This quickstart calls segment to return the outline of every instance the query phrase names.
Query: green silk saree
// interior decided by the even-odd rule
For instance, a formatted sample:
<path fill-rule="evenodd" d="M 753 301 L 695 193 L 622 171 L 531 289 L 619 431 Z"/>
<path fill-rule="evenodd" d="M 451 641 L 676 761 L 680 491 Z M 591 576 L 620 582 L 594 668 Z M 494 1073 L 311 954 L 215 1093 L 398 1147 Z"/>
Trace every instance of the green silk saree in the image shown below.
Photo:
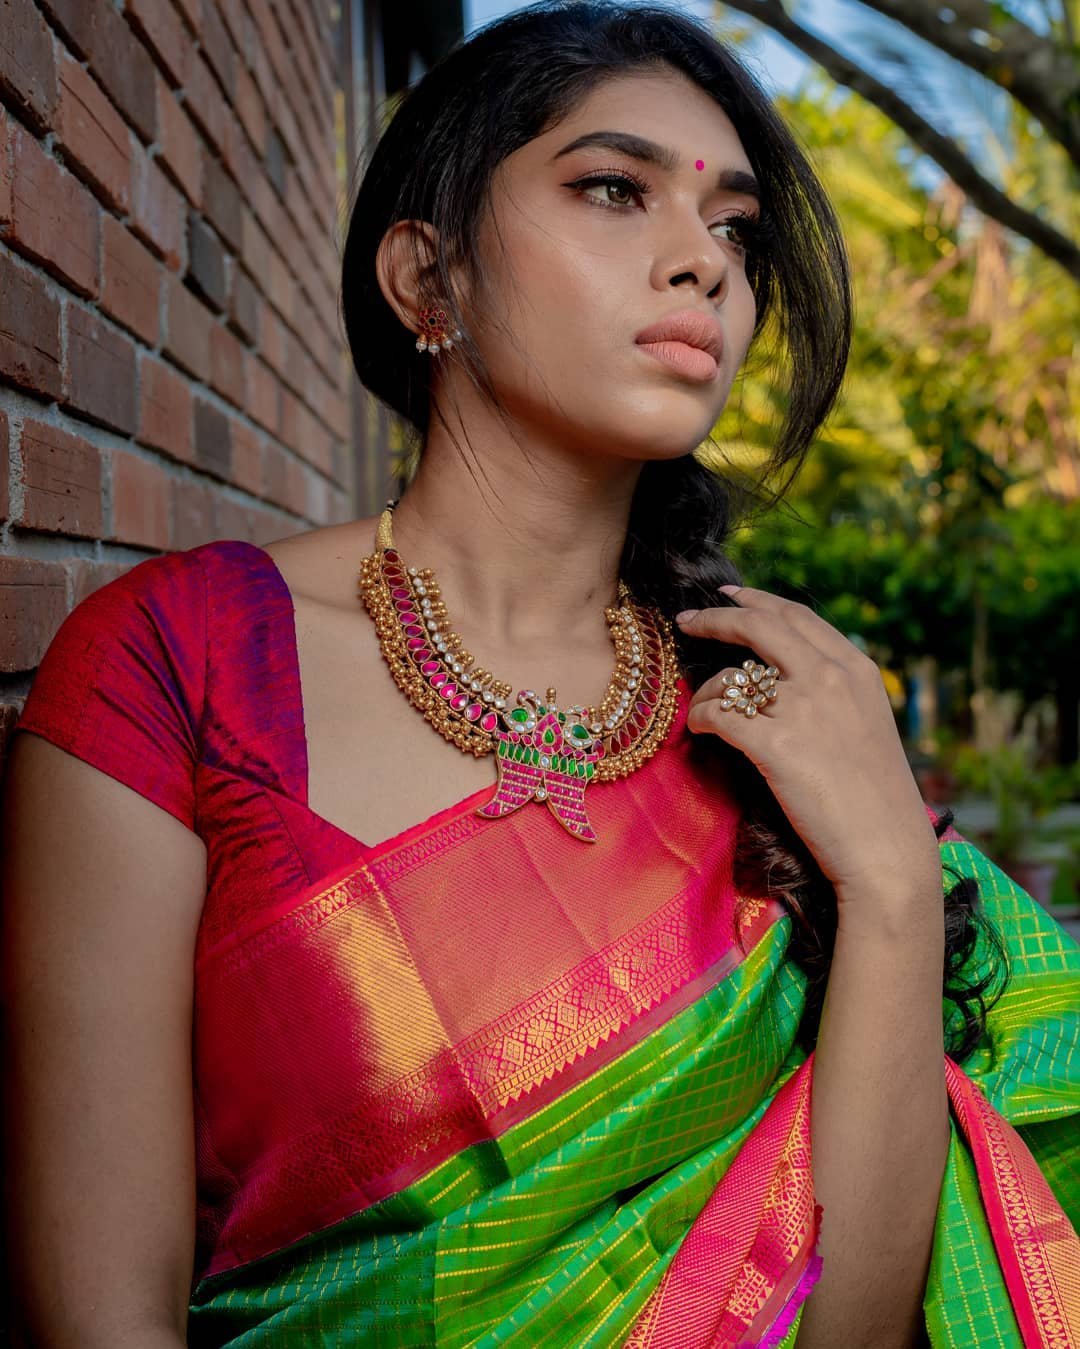
<path fill-rule="evenodd" d="M 239 1188 L 201 1216 L 212 1237 L 190 1299 L 192 1346 L 614 1346 L 792 1346 L 821 1262 L 814 1252 L 822 1214 L 813 1193 L 808 1103 L 813 1061 L 796 1043 L 806 977 L 785 957 L 793 920 L 774 902 L 750 898 L 734 931 L 731 874 L 735 803 L 669 744 L 628 806 L 597 794 L 595 821 L 627 862 L 616 886 L 577 873 L 595 854 L 552 827 L 540 841 L 526 810 L 488 832 L 473 812 L 452 810 L 400 836 L 200 963 L 203 1036 L 214 1035 L 234 1119 L 214 1134 Z M 932 1346 L 1067 1346 L 1080 1342 L 1080 1054 L 1080 948 L 1036 902 L 951 827 L 940 840 L 945 888 L 970 875 L 1010 955 L 1011 982 L 990 1014 L 987 1040 L 960 1066 L 945 1058 L 953 1124 L 924 1305 Z M 252 1117 L 237 1099 L 268 1109 L 246 1172 L 237 1164 Z M 309 1000 L 294 1022 L 259 1012 L 301 992 Z M 500 827 L 503 869 L 484 854 Z M 532 894 L 509 889 L 509 876 L 536 878 Z M 313 1098 L 282 1106 L 298 1081 Z M 326 982 L 312 1008 L 312 969 Z M 281 1069 L 283 1043 L 300 1059 Z"/>

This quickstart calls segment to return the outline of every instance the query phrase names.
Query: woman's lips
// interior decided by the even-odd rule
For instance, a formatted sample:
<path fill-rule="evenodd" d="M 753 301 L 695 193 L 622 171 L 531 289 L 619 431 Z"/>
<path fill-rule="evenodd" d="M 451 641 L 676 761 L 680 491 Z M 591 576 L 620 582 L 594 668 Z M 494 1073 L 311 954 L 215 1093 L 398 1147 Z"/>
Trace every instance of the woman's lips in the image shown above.
<path fill-rule="evenodd" d="M 686 377 L 703 382 L 711 381 L 717 378 L 719 371 L 718 363 L 710 353 L 681 341 L 665 340 L 654 342 L 636 343 L 639 347 L 655 358 Z"/>

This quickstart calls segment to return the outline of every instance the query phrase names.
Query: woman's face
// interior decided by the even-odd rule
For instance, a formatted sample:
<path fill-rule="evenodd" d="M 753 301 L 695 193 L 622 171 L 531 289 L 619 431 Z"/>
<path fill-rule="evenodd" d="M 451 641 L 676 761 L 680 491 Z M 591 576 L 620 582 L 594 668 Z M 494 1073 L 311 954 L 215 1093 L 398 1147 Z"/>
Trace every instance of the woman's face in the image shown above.
<path fill-rule="evenodd" d="M 709 435 L 745 357 L 754 328 L 755 302 L 746 276 L 744 244 L 753 240 L 752 230 L 739 230 L 739 217 L 758 215 L 751 165 L 730 119 L 699 87 L 676 71 L 616 77 L 594 92 L 569 118 L 502 161 L 493 184 L 492 211 L 483 224 L 479 242 L 496 323 L 465 309 L 504 408 L 530 433 L 568 448 L 632 459 L 673 458 L 689 452 Z M 641 330 L 684 309 L 714 317 L 723 335 L 717 369 L 697 355 L 698 376 L 663 362 L 634 341 Z M 655 143 L 669 164 L 646 163 L 629 150 L 595 143 L 566 151 L 573 142 L 602 131 Z M 617 174 L 622 181 L 587 182 Z"/>

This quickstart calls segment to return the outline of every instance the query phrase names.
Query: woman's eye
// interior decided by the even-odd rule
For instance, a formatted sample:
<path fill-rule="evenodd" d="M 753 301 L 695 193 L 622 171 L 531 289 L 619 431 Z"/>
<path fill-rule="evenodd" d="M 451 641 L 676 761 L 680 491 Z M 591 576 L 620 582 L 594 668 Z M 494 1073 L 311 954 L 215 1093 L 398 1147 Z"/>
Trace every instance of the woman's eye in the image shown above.
<path fill-rule="evenodd" d="M 616 180 L 605 184 L 609 193 L 620 194 L 629 198 L 635 191 L 634 187 L 623 185 Z M 617 204 L 627 204 L 621 202 Z"/>
<path fill-rule="evenodd" d="M 651 189 L 644 183 L 622 174 L 607 173 L 578 180 L 567 185 L 585 194 L 589 188 L 602 187 L 609 197 L 605 201 L 596 195 L 589 198 L 598 205 L 611 209 L 625 209 L 630 203 L 625 200 L 611 200 L 612 196 L 643 198 Z M 716 223 L 709 227 L 729 231 L 726 241 L 730 243 L 743 255 L 754 249 L 761 223 L 755 216 L 737 215 Z"/>
<path fill-rule="evenodd" d="M 728 220 L 717 222 L 717 226 L 734 232 L 734 238 L 729 233 L 728 240 L 743 252 L 749 251 L 752 235 L 748 232 L 752 229 L 753 223 L 748 217 L 736 217 Z"/>
<path fill-rule="evenodd" d="M 601 187 L 624 196 L 644 196 L 649 190 L 647 186 L 622 175 L 604 175 L 582 179 L 571 185 L 583 191 L 593 187 Z M 604 201 L 597 197 L 590 198 L 604 206 L 622 207 L 630 203 L 626 201 L 618 200 Z"/>

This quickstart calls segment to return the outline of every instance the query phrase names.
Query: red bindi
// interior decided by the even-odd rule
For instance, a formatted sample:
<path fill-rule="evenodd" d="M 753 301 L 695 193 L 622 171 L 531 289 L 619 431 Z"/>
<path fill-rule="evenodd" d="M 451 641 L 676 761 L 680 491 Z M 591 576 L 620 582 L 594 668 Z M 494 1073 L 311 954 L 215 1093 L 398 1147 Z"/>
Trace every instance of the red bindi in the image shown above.
<path fill-rule="evenodd" d="M 696 169 L 700 171 L 704 169 L 704 161 L 699 159 L 695 164 Z"/>

